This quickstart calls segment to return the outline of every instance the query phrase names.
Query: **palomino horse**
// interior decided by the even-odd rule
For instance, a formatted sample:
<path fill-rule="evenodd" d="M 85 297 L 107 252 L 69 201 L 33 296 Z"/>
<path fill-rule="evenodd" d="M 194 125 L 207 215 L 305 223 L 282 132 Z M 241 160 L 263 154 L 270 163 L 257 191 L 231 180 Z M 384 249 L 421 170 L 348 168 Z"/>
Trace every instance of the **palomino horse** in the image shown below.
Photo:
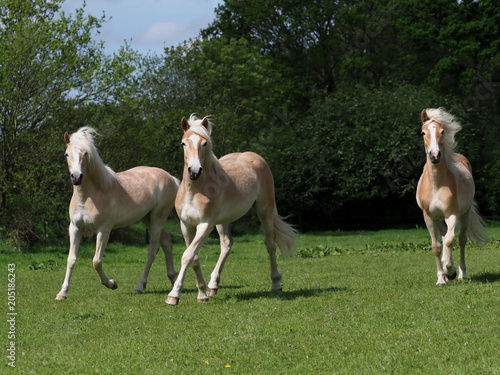
<path fill-rule="evenodd" d="M 230 223 L 240 218 L 253 206 L 261 222 L 265 235 L 265 244 L 270 258 L 272 287 L 272 291 L 281 291 L 281 275 L 278 271 L 275 252 L 277 243 L 283 255 L 290 255 L 294 250 L 295 230 L 283 221 L 278 214 L 275 201 L 273 176 L 265 160 L 257 154 L 249 152 L 229 154 L 218 160 L 212 152 L 211 130 L 213 125 L 206 117 L 201 120 L 192 115 L 188 121 L 184 117 L 181 122 L 184 133 L 182 140 L 185 162 L 183 176 L 175 204 L 187 248 L 183 254 L 181 268 L 177 279 L 165 303 L 173 305 L 178 304 L 187 268 L 191 264 L 195 272 L 198 290 L 198 301 L 202 302 L 216 294 L 219 286 L 221 272 L 228 256 L 233 242 L 230 231 Z M 215 226 L 220 235 L 221 253 L 208 285 L 209 291 L 203 278 L 198 256 L 198 250 Z"/>
<path fill-rule="evenodd" d="M 487 241 L 488 237 L 482 220 L 478 213 L 477 205 L 474 200 L 475 188 L 469 161 L 462 155 L 455 152 L 456 145 L 455 134 L 462 128 L 450 113 L 445 112 L 441 107 L 437 109 L 424 109 L 421 114 L 422 126 L 422 135 L 424 139 L 427 160 L 418 184 L 416 196 L 417 202 L 423 213 L 424 219 L 430 234 L 432 243 L 432 248 L 437 264 L 437 285 L 445 285 L 447 280 L 453 280 L 456 276 L 456 269 L 454 265 L 451 252 L 455 237 L 455 228 L 459 227 L 460 262 L 458 279 L 466 278 L 465 249 L 468 235 L 471 239 L 483 242 Z M 439 231 L 442 236 L 442 247 L 438 239 Z"/>
<path fill-rule="evenodd" d="M 61 291 L 56 296 L 57 300 L 66 299 L 73 268 L 75 264 L 83 230 L 87 229 L 97 233 L 96 248 L 93 265 L 100 277 L 102 284 L 111 289 L 117 289 L 117 283 L 106 275 L 102 268 L 103 255 L 112 229 L 129 225 L 141 220 L 150 231 L 150 242 L 146 266 L 134 293 L 142 293 L 145 289 L 149 272 L 161 244 L 166 258 L 167 275 L 173 284 L 178 274 L 173 265 L 172 246 L 170 236 L 164 231 L 163 226 L 174 205 L 179 181 L 162 169 L 150 167 L 137 167 L 117 174 L 103 163 L 94 144 L 95 130 L 89 127 L 83 127 L 70 136 L 67 132 L 63 135 L 67 145 L 66 156 L 73 185 L 73 193 L 69 208 L 70 220 L 69 232 L 70 238 L 70 248 L 67 263 L 67 271 Z"/>

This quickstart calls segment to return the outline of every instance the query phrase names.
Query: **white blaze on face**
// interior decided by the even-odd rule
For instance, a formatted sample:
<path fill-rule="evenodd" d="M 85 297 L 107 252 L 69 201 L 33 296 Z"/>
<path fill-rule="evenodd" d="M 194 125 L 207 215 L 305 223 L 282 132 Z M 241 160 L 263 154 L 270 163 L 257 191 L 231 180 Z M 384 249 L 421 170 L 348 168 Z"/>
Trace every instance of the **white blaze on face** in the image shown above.
<path fill-rule="evenodd" d="M 437 139 L 437 129 L 436 124 L 432 123 L 428 126 L 429 133 L 430 131 L 431 141 L 428 151 L 430 156 L 432 156 L 436 158 L 438 157 L 440 151 L 439 146 Z"/>
<path fill-rule="evenodd" d="M 198 152 L 199 145 L 201 137 L 195 134 L 192 134 L 187 138 L 192 144 L 193 151 L 195 151 L 186 161 L 188 167 L 193 173 L 198 174 L 202 167 Z"/>
<path fill-rule="evenodd" d="M 83 173 L 82 166 L 82 161 L 80 158 L 80 151 L 76 149 L 72 149 L 71 151 L 72 153 L 71 157 L 72 163 L 70 168 L 70 172 L 73 177 L 77 179 L 78 179 L 81 174 Z"/>

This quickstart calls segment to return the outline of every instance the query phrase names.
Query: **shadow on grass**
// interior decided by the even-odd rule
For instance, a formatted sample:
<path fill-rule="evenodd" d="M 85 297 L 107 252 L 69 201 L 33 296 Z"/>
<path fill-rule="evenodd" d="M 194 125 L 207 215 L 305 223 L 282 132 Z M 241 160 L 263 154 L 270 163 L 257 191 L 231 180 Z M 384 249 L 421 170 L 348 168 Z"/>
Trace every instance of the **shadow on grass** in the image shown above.
<path fill-rule="evenodd" d="M 226 297 L 229 299 L 234 297 L 240 301 L 263 298 L 274 298 L 286 300 L 294 300 L 298 298 L 308 298 L 323 295 L 321 294 L 332 292 L 337 292 L 346 290 L 346 288 L 329 287 L 329 288 L 306 289 L 292 290 L 288 291 L 284 291 L 280 293 L 270 291 L 248 292 L 249 293 L 234 294 Z"/>
<path fill-rule="evenodd" d="M 142 294 L 167 294 L 173 289 L 171 288 L 167 289 L 155 290 L 147 290 Z M 187 287 L 182 289 L 182 294 L 193 293 L 198 293 L 198 289 L 194 288 Z M 230 286 L 224 286 L 220 288 L 222 289 L 239 289 L 243 288 L 243 286 L 229 285 Z"/>
<path fill-rule="evenodd" d="M 471 275 L 470 280 L 477 282 L 484 283 L 490 283 L 499 282 L 500 280 L 500 272 L 484 272 L 472 276 Z"/>
<path fill-rule="evenodd" d="M 324 293 L 339 292 L 347 290 L 347 288 L 328 287 L 327 288 L 304 289 L 284 291 L 280 293 L 269 291 L 246 292 L 238 293 L 239 292 L 228 294 L 224 293 L 224 290 L 236 289 L 240 289 L 244 287 L 243 285 L 224 285 L 219 290 L 219 294 L 213 298 L 224 300 L 235 298 L 239 301 L 246 301 L 255 299 L 266 298 L 288 300 L 294 300 L 298 298 L 309 298 L 323 295 Z M 156 290 L 146 290 L 144 294 L 161 294 L 167 295 L 172 289 L 158 289 Z M 182 293 L 187 294 L 191 293 L 196 295 L 198 292 L 197 288 L 183 288 Z"/>

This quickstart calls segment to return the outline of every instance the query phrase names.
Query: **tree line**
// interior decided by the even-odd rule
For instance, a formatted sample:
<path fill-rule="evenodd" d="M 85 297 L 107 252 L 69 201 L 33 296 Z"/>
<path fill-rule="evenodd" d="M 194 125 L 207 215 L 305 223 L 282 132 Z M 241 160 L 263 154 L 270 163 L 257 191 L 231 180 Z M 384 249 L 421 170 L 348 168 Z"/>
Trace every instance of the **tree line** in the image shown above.
<path fill-rule="evenodd" d="M 215 20 L 196 38 L 166 49 L 163 54 L 142 56 L 125 44 L 119 52 L 107 56 L 97 31 L 107 18 L 88 15 L 83 7 L 72 14 L 61 13 L 62 0 L 0 0 L 0 236 L 20 244 L 66 242 L 68 219 L 67 208 L 71 194 L 62 135 L 84 126 L 94 126 L 102 136 L 98 145 L 103 159 L 117 172 L 140 164 L 161 167 L 180 178 L 183 164 L 180 142 L 180 118 L 197 112 L 198 116 L 212 115 L 215 154 L 220 157 L 226 153 L 251 150 L 264 156 L 274 173 L 278 209 L 302 230 L 349 228 L 378 228 L 382 226 L 422 224 L 421 214 L 415 202 L 415 188 L 425 160 L 418 116 L 423 108 L 442 106 L 459 118 L 464 130 L 458 134 L 459 150 L 471 160 L 476 183 L 476 197 L 482 213 L 496 218 L 500 212 L 500 168 L 499 155 L 500 9 L 496 1 L 406 0 L 359 1 L 303 0 L 226 0 L 217 7 Z"/>

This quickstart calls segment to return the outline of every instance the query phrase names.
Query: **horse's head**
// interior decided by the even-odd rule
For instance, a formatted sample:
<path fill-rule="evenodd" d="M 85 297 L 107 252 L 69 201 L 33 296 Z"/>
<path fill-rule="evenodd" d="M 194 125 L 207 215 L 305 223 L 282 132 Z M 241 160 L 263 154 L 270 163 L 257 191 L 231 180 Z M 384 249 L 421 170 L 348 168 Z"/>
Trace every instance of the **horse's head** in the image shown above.
<path fill-rule="evenodd" d="M 185 169 L 186 167 L 190 179 L 194 181 L 200 177 L 210 161 L 212 152 L 210 134 L 211 128 L 210 123 L 206 117 L 201 120 L 198 120 L 192 115 L 189 122 L 184 116 L 181 121 L 181 126 L 184 132 L 182 139 L 182 144 L 184 151 Z"/>
<path fill-rule="evenodd" d="M 424 109 L 421 114 L 422 123 L 421 134 L 423 136 L 425 145 L 426 152 L 429 157 L 430 161 L 435 164 L 439 163 L 442 154 L 441 149 L 443 144 L 445 131 L 444 127 L 440 123 L 433 119 L 428 116 L 426 110 Z"/>
<path fill-rule="evenodd" d="M 67 146 L 65 153 L 71 178 L 71 182 L 75 185 L 81 185 L 83 180 L 85 167 L 88 162 L 88 152 L 78 144 L 82 142 L 77 142 L 78 138 L 74 136 L 85 132 L 79 132 L 71 136 L 66 132 L 64 135 L 64 139 Z M 83 135 L 86 137 L 88 135 Z M 75 141 L 72 139 L 75 138 Z"/>

